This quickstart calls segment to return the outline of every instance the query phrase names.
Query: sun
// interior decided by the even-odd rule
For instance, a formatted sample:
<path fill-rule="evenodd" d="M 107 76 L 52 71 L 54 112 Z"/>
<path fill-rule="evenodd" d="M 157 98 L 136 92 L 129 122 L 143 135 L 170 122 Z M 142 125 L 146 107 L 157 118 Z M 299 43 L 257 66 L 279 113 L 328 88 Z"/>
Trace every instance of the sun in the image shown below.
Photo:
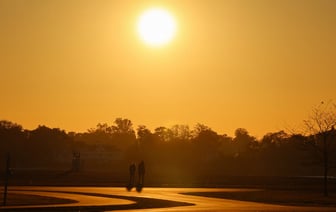
<path fill-rule="evenodd" d="M 170 42 L 174 38 L 176 31 L 176 23 L 172 15 L 167 11 L 163 9 L 159 8 L 152 8 L 142 13 L 142 14 L 139 18 L 137 28 L 140 38 L 147 44 L 151 46 L 157 47 L 162 46 Z"/>

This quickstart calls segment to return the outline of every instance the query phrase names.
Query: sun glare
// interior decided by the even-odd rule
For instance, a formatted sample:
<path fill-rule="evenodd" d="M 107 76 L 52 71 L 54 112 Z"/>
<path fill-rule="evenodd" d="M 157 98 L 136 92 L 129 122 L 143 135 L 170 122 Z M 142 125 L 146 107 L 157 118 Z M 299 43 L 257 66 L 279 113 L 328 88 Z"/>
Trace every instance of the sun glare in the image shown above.
<path fill-rule="evenodd" d="M 138 32 L 142 40 L 148 45 L 157 47 L 166 44 L 174 38 L 176 31 L 176 23 L 174 19 L 170 13 L 164 9 L 154 8 L 155 9 L 150 9 L 144 12 L 140 17 L 138 23 Z"/>

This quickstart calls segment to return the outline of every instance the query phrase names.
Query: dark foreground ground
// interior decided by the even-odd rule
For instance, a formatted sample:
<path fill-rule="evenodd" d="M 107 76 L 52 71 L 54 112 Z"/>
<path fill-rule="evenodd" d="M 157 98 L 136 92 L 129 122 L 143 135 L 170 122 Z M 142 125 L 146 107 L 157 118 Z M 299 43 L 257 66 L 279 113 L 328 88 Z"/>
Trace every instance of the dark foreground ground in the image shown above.
<path fill-rule="evenodd" d="M 146 186 L 155 187 L 203 187 L 226 188 L 256 188 L 261 190 L 244 191 L 240 192 L 191 192 L 182 194 L 237 200 L 273 204 L 281 205 L 323 207 L 336 207 L 336 179 L 332 177 L 329 181 L 329 197 L 323 197 L 323 179 L 319 177 L 295 177 L 273 176 L 226 176 L 219 179 L 215 179 L 196 180 L 192 181 L 149 178 L 146 183 Z M 124 187 L 127 183 L 127 179 L 117 178 L 115 180 L 113 175 L 106 174 L 102 172 L 80 172 L 76 173 L 68 172 L 53 172 L 40 170 L 32 172 L 19 172 L 12 176 L 9 181 L 10 186 L 56 186 L 77 186 Z M 73 203 L 74 200 L 56 198 L 34 195 L 19 194 L 9 191 L 7 201 L 7 205 L 17 206 L 20 205 L 35 205 L 64 204 Z M 137 206 L 128 206 L 128 209 L 151 208 L 154 206 L 158 208 L 163 207 L 182 206 L 186 203 L 181 203 L 169 201 L 156 201 L 152 199 L 133 199 L 138 202 Z M 3 190 L 1 189 L 0 199 L 2 202 L 3 196 Z M 0 181 L 2 186 L 4 181 Z"/>
<path fill-rule="evenodd" d="M 7 196 L 7 206 L 18 206 L 39 205 L 58 204 L 65 204 L 74 203 L 75 201 L 67 199 L 56 198 L 43 196 L 35 195 L 19 194 L 9 191 L 8 195 Z M 3 192 L 1 195 L 1 200 L 3 200 Z"/>
<path fill-rule="evenodd" d="M 291 190 L 269 189 L 264 190 L 253 191 L 231 192 L 195 192 L 181 193 L 187 195 L 194 195 L 198 196 L 219 198 L 236 200 L 256 202 L 283 205 L 307 206 L 320 207 L 336 207 L 336 194 L 332 194 L 327 197 L 325 197 L 318 192 L 307 192 L 303 190 Z M 7 205 L 10 206 L 35 205 L 62 204 L 74 203 L 74 200 L 65 199 L 33 195 L 18 194 L 9 192 L 7 200 Z M 152 201 L 148 200 L 146 201 L 141 201 L 141 208 L 147 208 L 156 204 L 155 207 L 180 206 L 182 204 L 171 204 L 168 202 L 163 201 L 161 202 L 156 201 L 155 203 Z"/>
<path fill-rule="evenodd" d="M 130 210 L 134 209 L 138 210 L 145 209 L 165 208 L 183 206 L 190 206 L 194 204 L 184 202 L 152 198 L 137 196 L 125 196 L 113 194 L 71 191 L 62 192 L 62 193 L 77 194 L 87 196 L 91 196 L 107 198 L 115 198 L 123 200 L 129 200 L 135 203 L 130 204 L 120 204 L 112 205 L 107 202 L 106 205 L 97 205 L 93 204 L 89 205 L 86 204 L 82 205 L 58 205 L 60 204 L 64 204 L 79 203 L 73 200 L 60 198 L 48 197 L 37 195 L 25 195 L 14 193 L 18 190 L 14 190 L 11 194 L 8 195 L 8 199 L 7 206 L 20 206 L 18 207 L 0 207 L 0 211 L 41 211 L 45 212 L 48 211 L 52 212 L 57 211 L 103 211 L 126 210 Z M 38 207 L 30 207 L 32 206 L 36 206 L 39 205 Z M 50 205 L 54 205 L 51 208 Z"/>
<path fill-rule="evenodd" d="M 306 206 L 319 206 L 317 207 L 324 206 L 322 207 L 336 206 L 336 195 L 334 194 L 327 196 L 329 197 L 325 197 L 319 192 L 309 192 L 302 190 L 291 190 L 269 189 L 257 191 L 231 192 L 213 192 L 209 193 L 197 192 L 186 193 L 184 194 L 210 197 L 227 199 L 256 202 L 281 205 Z"/>

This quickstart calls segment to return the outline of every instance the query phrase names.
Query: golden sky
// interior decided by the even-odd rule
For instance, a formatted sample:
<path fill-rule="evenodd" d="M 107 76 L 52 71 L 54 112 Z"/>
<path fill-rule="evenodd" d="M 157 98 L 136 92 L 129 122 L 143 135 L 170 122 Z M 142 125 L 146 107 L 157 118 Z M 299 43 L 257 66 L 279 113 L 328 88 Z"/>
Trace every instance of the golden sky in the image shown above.
<path fill-rule="evenodd" d="M 111 124 L 118 117 L 131 119 L 135 125 L 143 124 L 152 129 L 161 126 L 169 127 L 174 124 L 187 124 L 192 126 L 199 122 L 209 126 L 218 132 L 232 135 L 235 129 L 241 127 L 246 128 L 252 135 L 259 136 L 299 124 L 309 115 L 312 107 L 321 101 L 336 100 L 336 0 L 180 0 L 172 1 L 96 0 L 0 0 L 0 118 L 16 122 L 31 130 L 39 124 L 60 128 L 70 131 L 85 131 L 100 122 Z M 149 7 L 160 7 L 169 11 L 177 21 L 177 34 L 172 42 L 161 48 L 152 48 L 145 45 L 137 34 L 136 27 L 138 16 Z"/>

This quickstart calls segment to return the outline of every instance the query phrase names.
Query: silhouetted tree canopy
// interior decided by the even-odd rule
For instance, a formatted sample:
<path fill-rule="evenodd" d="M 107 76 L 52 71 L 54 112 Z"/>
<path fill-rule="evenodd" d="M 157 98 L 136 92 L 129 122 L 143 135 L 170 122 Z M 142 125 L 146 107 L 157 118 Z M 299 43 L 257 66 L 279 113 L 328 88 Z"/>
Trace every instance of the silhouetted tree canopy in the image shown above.
<path fill-rule="evenodd" d="M 304 120 L 306 131 L 308 135 L 306 143 L 311 148 L 313 157 L 317 163 L 321 163 L 323 167 L 324 185 L 324 195 L 328 197 L 328 175 L 331 168 L 335 166 L 336 142 L 336 133 L 335 129 L 336 123 L 336 105 L 331 103 L 332 102 L 327 103 L 321 102 L 321 104 L 314 108 L 309 118 Z"/>
<path fill-rule="evenodd" d="M 335 143 L 336 133 L 333 127 L 333 121 L 334 115 L 319 114 L 317 110 L 314 118 L 305 122 L 311 131 L 307 134 L 289 134 L 284 131 L 270 132 L 258 139 L 250 134 L 247 129 L 241 128 L 236 129 L 233 137 L 219 134 L 208 126 L 199 123 L 192 127 L 177 124 L 170 127 L 160 126 L 152 130 L 143 125 L 137 126 L 135 131 L 131 119 L 117 118 L 111 123 L 100 123 L 83 133 L 70 132 L 57 128 L 52 128 L 42 125 L 32 130 L 25 130 L 21 125 L 4 120 L 0 121 L 0 146 L 2 156 L 9 152 L 15 157 L 14 165 L 18 168 L 47 167 L 71 168 L 72 152 L 81 152 L 81 163 L 84 169 L 93 170 L 99 169 L 104 170 L 114 168 L 122 171 L 131 162 L 145 160 L 147 169 L 158 179 L 189 180 L 197 180 L 208 183 L 220 178 L 220 176 L 259 175 L 295 176 L 300 175 L 320 175 L 318 159 L 323 159 L 324 142 L 327 141 L 328 161 L 328 171 L 336 160 L 335 154 L 332 155 L 336 147 Z M 2 167 L 4 162 L 0 161 Z M 3 156 L 0 160 L 4 160 Z"/>

